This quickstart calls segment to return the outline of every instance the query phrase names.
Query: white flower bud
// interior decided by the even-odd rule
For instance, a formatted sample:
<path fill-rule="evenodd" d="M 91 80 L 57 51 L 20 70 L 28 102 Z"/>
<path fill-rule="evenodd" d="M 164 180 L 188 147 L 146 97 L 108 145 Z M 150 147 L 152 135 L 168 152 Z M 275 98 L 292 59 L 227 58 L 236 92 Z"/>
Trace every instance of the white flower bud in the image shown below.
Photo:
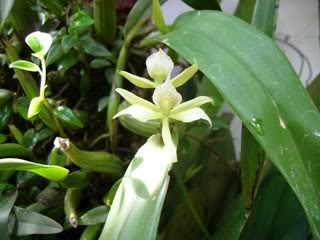
<path fill-rule="evenodd" d="M 148 72 L 151 78 L 155 80 L 155 82 L 159 84 L 161 83 L 169 77 L 170 77 L 171 72 L 173 69 L 174 65 L 170 57 L 161 49 L 159 49 L 159 51 L 149 56 L 146 61 L 146 64 Z"/>

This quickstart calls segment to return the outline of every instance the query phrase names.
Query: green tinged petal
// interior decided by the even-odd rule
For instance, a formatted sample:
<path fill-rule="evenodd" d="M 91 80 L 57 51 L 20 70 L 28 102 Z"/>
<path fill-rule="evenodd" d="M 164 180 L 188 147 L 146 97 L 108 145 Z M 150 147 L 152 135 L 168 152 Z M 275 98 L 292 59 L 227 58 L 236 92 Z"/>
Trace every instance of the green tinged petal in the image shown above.
<path fill-rule="evenodd" d="M 123 110 L 116 114 L 113 118 L 116 118 L 122 115 L 131 115 L 131 116 L 139 121 L 144 122 L 151 120 L 159 119 L 163 117 L 162 113 L 154 111 L 139 105 L 133 105 Z"/>
<path fill-rule="evenodd" d="M 173 119 L 187 123 L 202 119 L 207 120 L 210 125 L 211 126 L 212 126 L 211 121 L 207 114 L 200 108 L 198 107 L 197 107 L 184 111 L 172 114 L 171 113 L 169 117 Z"/>
<path fill-rule="evenodd" d="M 176 162 L 177 162 L 177 148 L 173 141 L 172 136 L 170 130 L 169 123 L 169 119 L 167 118 L 163 118 L 162 125 L 162 137 L 164 144 L 164 151 L 165 151 L 168 158 L 169 159 L 171 159 L 173 163 Z"/>
<path fill-rule="evenodd" d="M 208 103 L 212 103 L 213 105 L 213 100 L 209 97 L 205 96 L 201 96 L 183 103 L 177 106 L 172 109 L 171 114 L 173 114 L 185 111 L 193 108 L 202 106 L 204 104 Z"/>
<path fill-rule="evenodd" d="M 41 71 L 38 65 L 35 64 L 35 63 L 23 60 L 20 60 L 16 61 L 12 63 L 11 63 L 9 67 L 11 68 L 15 68 L 27 71 L 33 72 L 37 72 L 41 73 Z"/>
<path fill-rule="evenodd" d="M 171 80 L 172 84 L 175 88 L 182 86 L 184 84 L 193 77 L 196 72 L 197 72 L 198 68 L 198 64 L 196 63 L 186 69 L 174 78 Z"/>
<path fill-rule="evenodd" d="M 120 74 L 128 80 L 133 84 L 141 88 L 155 88 L 156 86 L 157 85 L 153 82 L 145 78 L 137 76 L 133 74 L 129 73 L 125 71 L 120 71 L 119 74 Z"/>
<path fill-rule="evenodd" d="M 133 105 L 139 105 L 156 112 L 159 112 L 159 108 L 157 107 L 152 103 L 144 99 L 139 97 L 132 93 L 126 90 L 121 88 L 118 88 L 114 90 L 116 91 L 128 102 Z"/>

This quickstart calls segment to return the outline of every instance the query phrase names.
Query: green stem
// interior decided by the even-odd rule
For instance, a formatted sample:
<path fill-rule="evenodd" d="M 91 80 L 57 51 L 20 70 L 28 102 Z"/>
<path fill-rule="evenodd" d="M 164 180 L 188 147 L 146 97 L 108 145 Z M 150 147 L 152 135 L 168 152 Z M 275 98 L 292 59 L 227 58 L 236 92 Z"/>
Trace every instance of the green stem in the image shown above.
<path fill-rule="evenodd" d="M 174 173 L 177 181 L 178 186 L 179 186 L 184 197 L 187 205 L 190 211 L 201 230 L 206 239 L 210 239 L 210 235 L 207 229 L 203 223 L 197 211 L 193 205 L 193 204 L 189 196 L 185 186 L 179 175 L 175 169 L 173 168 Z"/>
<path fill-rule="evenodd" d="M 109 130 L 110 136 L 110 140 L 112 147 L 114 151 L 117 145 L 117 131 L 118 133 L 117 124 L 113 119 L 113 116 L 117 113 L 119 104 L 120 104 L 120 98 L 118 94 L 116 93 L 115 89 L 118 88 L 122 87 L 123 83 L 123 78 L 119 73 L 120 70 L 124 70 L 126 63 L 128 54 L 128 50 L 132 40 L 135 35 L 144 23 L 146 21 L 139 21 L 125 37 L 124 42 L 120 51 L 118 59 L 114 76 L 114 80 L 112 86 L 110 96 L 108 109 L 107 114 L 107 123 Z"/>

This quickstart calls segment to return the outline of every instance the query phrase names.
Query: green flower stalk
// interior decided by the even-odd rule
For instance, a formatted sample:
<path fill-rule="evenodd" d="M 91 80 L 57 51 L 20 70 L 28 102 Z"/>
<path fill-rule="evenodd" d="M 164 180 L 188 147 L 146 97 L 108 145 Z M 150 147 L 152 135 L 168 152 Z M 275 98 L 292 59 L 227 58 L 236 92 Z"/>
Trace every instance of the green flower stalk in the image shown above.
<path fill-rule="evenodd" d="M 45 101 L 46 75 L 46 67 L 45 56 L 49 50 L 52 44 L 52 38 L 50 34 L 37 31 L 30 34 L 26 37 L 25 41 L 27 44 L 33 51 L 32 55 L 36 57 L 40 60 L 41 68 L 37 65 L 32 62 L 21 60 L 16 61 L 9 65 L 12 68 L 16 68 L 27 71 L 35 72 L 39 72 L 41 77 L 40 88 L 40 92 L 39 97 L 32 98 L 28 111 L 28 117 L 30 118 L 37 114 L 40 110 L 42 105 Z"/>
<path fill-rule="evenodd" d="M 177 162 L 177 149 L 172 137 L 169 124 L 171 119 L 187 123 L 202 119 L 206 120 L 211 126 L 211 121 L 207 114 L 199 107 L 206 103 L 213 103 L 212 99 L 206 96 L 201 96 L 186 102 L 182 103 L 182 97 L 177 91 L 173 84 L 179 82 L 176 86 L 180 86 L 192 77 L 193 74 L 196 65 L 194 65 L 189 68 L 172 80 L 170 79 L 170 75 L 173 68 L 173 63 L 170 58 L 165 52 L 160 49 L 157 53 L 152 54 L 146 61 L 149 74 L 156 82 L 153 82 L 147 79 L 142 79 L 130 73 L 130 78 L 132 83 L 138 83 L 137 86 L 142 85 L 148 82 L 151 87 L 151 82 L 155 88 L 152 98 L 153 103 L 139 97 L 124 89 L 119 88 L 115 90 L 127 101 L 133 105 L 117 113 L 113 118 L 116 118 L 122 115 L 130 115 L 139 121 L 144 122 L 159 119 L 162 123 L 162 139 L 168 156 L 173 162 Z M 191 67 L 193 73 L 192 76 L 189 72 Z"/>

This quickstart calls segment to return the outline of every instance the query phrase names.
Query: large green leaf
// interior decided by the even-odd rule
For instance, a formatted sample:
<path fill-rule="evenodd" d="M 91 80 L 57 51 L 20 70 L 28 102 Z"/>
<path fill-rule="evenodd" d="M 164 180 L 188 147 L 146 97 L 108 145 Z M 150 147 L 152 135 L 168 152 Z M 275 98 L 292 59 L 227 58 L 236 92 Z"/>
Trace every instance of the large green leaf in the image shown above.
<path fill-rule="evenodd" d="M 160 135 L 156 134 L 149 138 L 146 144 L 141 147 L 130 164 L 120 184 L 114 199 L 105 225 L 102 233 L 99 239 L 104 240 L 110 239 L 117 240 L 127 239 L 136 240 L 143 240 L 156 239 L 158 225 L 163 204 L 166 194 L 169 181 L 168 171 L 171 169 L 172 164 L 164 149 Z"/>
<path fill-rule="evenodd" d="M 320 139 L 320 117 L 318 112 L 305 90 L 297 75 L 282 52 L 278 49 L 272 40 L 255 28 L 237 18 L 213 11 L 195 11 L 184 14 L 177 19 L 175 25 L 175 29 L 161 39 L 190 62 L 197 61 L 200 69 L 219 90 L 280 171 L 296 194 L 303 206 L 313 231 L 315 238 L 320 238 L 320 179 L 319 175 L 320 169 L 319 159 L 320 155 L 319 147 Z"/>
<path fill-rule="evenodd" d="M 30 171 L 41 176 L 53 181 L 60 181 L 64 179 L 68 174 L 68 170 L 59 166 L 51 165 L 45 165 L 32 162 L 24 160 L 13 158 L 2 158 L 4 159 L 0 159 L 0 170 L 2 171 L 15 170 Z"/>
<path fill-rule="evenodd" d="M 0 3 L 0 32 L 9 14 L 14 2 L 14 0 L 1 0 Z"/>
<path fill-rule="evenodd" d="M 9 219 L 9 215 L 12 208 L 15 202 L 18 195 L 18 194 L 16 191 L 15 193 L 10 195 L 4 196 L 0 196 L 0 225 L 1 239 L 5 240 L 9 240 L 10 239 L 9 234 L 8 223 Z"/>

